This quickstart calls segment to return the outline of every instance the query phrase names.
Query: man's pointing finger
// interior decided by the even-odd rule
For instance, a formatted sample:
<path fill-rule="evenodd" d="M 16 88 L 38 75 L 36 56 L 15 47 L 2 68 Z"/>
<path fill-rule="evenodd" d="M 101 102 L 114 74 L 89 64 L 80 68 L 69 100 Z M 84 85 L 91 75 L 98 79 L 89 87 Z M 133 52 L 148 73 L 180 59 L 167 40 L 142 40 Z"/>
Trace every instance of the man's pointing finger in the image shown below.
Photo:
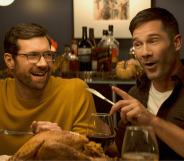
<path fill-rule="evenodd" d="M 128 94 L 122 90 L 114 86 L 112 86 L 112 90 L 121 97 L 125 100 L 131 100 L 135 98 L 132 97 Z"/>

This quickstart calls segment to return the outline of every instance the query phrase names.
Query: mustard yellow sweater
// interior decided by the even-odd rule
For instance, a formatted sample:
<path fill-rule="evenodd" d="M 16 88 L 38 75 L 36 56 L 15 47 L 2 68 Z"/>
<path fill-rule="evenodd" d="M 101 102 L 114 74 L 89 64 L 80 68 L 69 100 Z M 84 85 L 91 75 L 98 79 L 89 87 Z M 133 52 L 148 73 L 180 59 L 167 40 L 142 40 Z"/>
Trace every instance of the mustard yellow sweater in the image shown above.
<path fill-rule="evenodd" d="M 64 79 L 57 77 L 55 78 L 51 76 L 45 93 L 38 98 L 30 100 L 26 100 L 22 99 L 18 96 L 16 87 L 14 79 L 8 78 L 5 80 L 0 80 L 0 129 L 12 130 L 19 131 L 31 131 L 30 126 L 33 121 L 49 121 L 54 123 L 58 123 L 62 130 L 67 130 L 76 132 L 85 135 L 88 122 L 90 118 L 91 113 L 96 112 L 92 95 L 84 88 L 88 87 L 82 80 L 78 79 Z M 34 136 L 28 135 L 10 135 L 0 134 L 0 155 L 6 154 L 7 155 L 12 155 L 27 141 Z"/>

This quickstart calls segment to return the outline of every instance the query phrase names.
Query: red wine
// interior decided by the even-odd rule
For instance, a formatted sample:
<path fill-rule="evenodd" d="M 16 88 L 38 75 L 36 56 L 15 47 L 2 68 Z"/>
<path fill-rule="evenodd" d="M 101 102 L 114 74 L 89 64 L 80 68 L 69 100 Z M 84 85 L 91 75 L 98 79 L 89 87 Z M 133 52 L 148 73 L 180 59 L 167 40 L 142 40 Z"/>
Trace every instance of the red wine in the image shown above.
<path fill-rule="evenodd" d="M 97 143 L 101 143 L 101 145 L 104 150 L 105 151 L 109 146 L 113 144 L 115 137 L 115 135 L 111 134 L 104 134 L 98 133 L 100 134 L 87 134 L 86 137 L 90 140 L 88 141 L 93 141 Z"/>

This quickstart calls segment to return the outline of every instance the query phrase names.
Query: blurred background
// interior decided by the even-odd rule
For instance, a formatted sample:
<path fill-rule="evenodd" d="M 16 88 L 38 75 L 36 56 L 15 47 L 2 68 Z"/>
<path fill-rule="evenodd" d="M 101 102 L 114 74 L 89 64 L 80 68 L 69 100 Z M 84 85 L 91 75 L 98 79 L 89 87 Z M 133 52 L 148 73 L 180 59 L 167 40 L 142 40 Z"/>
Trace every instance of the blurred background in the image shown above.
<path fill-rule="evenodd" d="M 56 42 L 57 42 L 58 46 L 57 50 L 59 54 L 64 54 L 64 44 L 71 44 L 71 42 L 74 38 L 73 7 L 73 0 L 15 0 L 12 4 L 8 6 L 0 6 L 0 65 L 0 71 L 6 68 L 3 55 L 4 55 L 3 42 L 5 33 L 14 25 L 20 23 L 32 23 L 32 22 L 40 24 L 44 26 L 48 29 L 50 37 Z M 168 9 L 175 16 L 179 23 L 180 30 L 180 34 L 184 37 L 184 25 L 183 16 L 184 12 L 183 8 L 184 4 L 184 0 L 151 0 L 152 7 L 162 7 Z M 120 42 L 119 51 L 119 61 L 129 59 L 129 51 L 132 46 L 132 39 L 116 39 Z M 182 47 L 180 53 L 182 59 L 184 59 L 184 47 Z M 97 44 L 101 39 L 96 39 Z M 81 39 L 75 39 L 79 42 Z M 116 28 L 114 28 L 115 33 Z"/>

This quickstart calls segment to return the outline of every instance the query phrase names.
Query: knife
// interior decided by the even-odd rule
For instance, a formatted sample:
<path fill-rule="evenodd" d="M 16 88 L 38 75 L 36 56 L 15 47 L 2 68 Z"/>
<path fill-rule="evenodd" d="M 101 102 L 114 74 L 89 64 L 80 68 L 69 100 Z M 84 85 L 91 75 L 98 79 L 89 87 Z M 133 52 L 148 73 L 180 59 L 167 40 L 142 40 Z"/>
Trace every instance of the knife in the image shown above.
<path fill-rule="evenodd" d="M 13 131 L 5 130 L 1 129 L 0 132 L 2 134 L 8 134 L 6 135 L 11 134 L 22 134 L 35 135 L 33 132 L 25 132 Z"/>

